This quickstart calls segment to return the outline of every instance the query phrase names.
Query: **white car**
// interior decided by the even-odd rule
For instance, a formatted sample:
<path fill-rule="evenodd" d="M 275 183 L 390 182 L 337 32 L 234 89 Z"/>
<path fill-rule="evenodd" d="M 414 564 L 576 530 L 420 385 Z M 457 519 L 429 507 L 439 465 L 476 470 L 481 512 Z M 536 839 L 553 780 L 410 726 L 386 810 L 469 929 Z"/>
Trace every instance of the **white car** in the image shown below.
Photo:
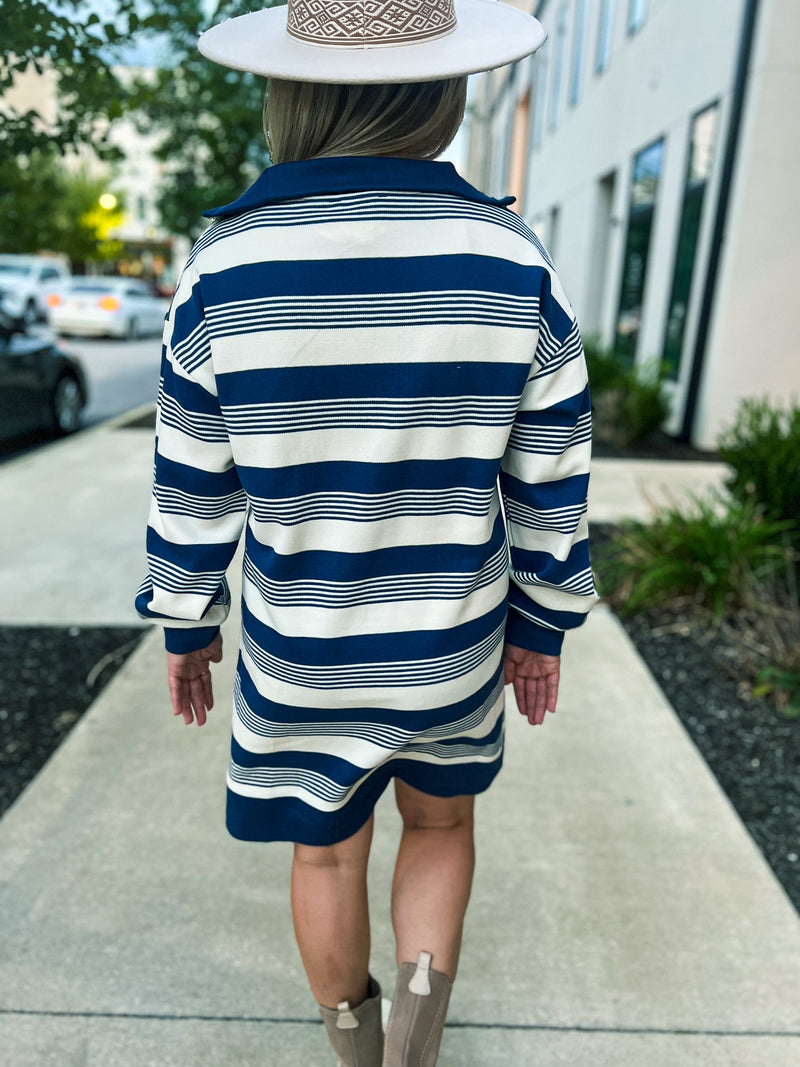
<path fill-rule="evenodd" d="M 54 286 L 67 282 L 71 276 L 65 262 L 59 258 L 29 254 L 1 254 L 0 259 L 0 308 L 14 320 L 27 327 L 39 320 L 47 318 L 46 296 Z"/>
<path fill-rule="evenodd" d="M 50 324 L 59 334 L 93 334 L 132 339 L 150 334 L 160 334 L 168 308 L 168 301 L 154 294 L 148 285 L 142 280 L 115 276 L 103 277 L 87 277 L 74 277 L 66 284 L 53 289 L 47 298 Z"/>

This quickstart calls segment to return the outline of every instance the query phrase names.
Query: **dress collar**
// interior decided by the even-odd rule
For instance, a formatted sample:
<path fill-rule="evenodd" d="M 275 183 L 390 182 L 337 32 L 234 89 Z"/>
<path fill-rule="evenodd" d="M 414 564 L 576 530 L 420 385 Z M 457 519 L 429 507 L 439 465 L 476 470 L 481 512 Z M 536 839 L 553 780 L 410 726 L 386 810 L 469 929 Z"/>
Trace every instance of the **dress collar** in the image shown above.
<path fill-rule="evenodd" d="M 268 167 L 242 196 L 228 205 L 207 210 L 203 216 L 211 218 L 226 218 L 270 204 L 309 196 L 378 190 L 397 190 L 451 194 L 484 204 L 508 207 L 516 199 L 511 196 L 500 199 L 492 198 L 476 189 L 461 177 L 451 163 L 392 157 L 364 157 L 352 156 L 323 158 L 278 164 Z"/>

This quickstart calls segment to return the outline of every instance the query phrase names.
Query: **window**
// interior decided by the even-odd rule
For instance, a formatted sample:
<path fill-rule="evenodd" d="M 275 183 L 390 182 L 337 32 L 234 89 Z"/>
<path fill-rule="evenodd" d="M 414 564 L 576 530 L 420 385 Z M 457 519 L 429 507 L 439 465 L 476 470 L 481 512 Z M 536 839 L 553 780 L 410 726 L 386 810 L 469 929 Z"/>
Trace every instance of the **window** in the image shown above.
<path fill-rule="evenodd" d="M 507 185 L 508 191 L 518 199 L 511 209 L 521 214 L 523 210 L 527 173 L 528 151 L 528 142 L 530 123 L 530 88 L 524 95 L 517 103 L 514 115 L 511 138 L 509 168 L 509 176 Z"/>
<path fill-rule="evenodd" d="M 602 0 L 599 28 L 596 61 L 596 72 L 600 73 L 607 69 L 610 61 L 612 47 L 615 9 L 615 0 Z"/>
<path fill-rule="evenodd" d="M 637 32 L 644 22 L 647 14 L 647 0 L 630 0 L 628 27 L 628 32 L 631 34 Z"/>
<path fill-rule="evenodd" d="M 587 0 L 577 0 L 576 5 L 572 59 L 572 67 L 570 83 L 569 102 L 573 106 L 577 104 L 580 98 L 582 83 L 587 23 Z"/>
<path fill-rule="evenodd" d="M 558 123 L 566 39 L 567 21 L 567 4 L 563 2 L 558 12 L 553 68 L 548 125 L 551 130 L 555 130 Z"/>
<path fill-rule="evenodd" d="M 555 205 L 550 208 L 548 223 L 547 244 L 547 249 L 551 259 L 554 260 L 557 254 L 557 249 L 559 236 L 560 210 L 559 206 Z"/>
<path fill-rule="evenodd" d="M 694 116 L 691 129 L 689 156 L 673 278 L 663 352 L 668 376 L 674 380 L 678 378 L 701 219 L 706 186 L 711 172 L 719 118 L 719 104 L 715 103 Z"/>
<path fill-rule="evenodd" d="M 535 57 L 535 84 L 532 120 L 533 127 L 532 134 L 532 147 L 536 149 L 540 148 L 543 140 L 545 121 L 546 96 L 548 77 L 549 51 L 546 43 L 544 47 Z"/>
<path fill-rule="evenodd" d="M 641 151 L 635 158 L 632 177 L 628 229 L 623 267 L 623 276 L 614 349 L 628 364 L 634 361 L 641 320 L 643 296 L 651 232 L 664 153 L 665 142 L 663 138 Z"/>

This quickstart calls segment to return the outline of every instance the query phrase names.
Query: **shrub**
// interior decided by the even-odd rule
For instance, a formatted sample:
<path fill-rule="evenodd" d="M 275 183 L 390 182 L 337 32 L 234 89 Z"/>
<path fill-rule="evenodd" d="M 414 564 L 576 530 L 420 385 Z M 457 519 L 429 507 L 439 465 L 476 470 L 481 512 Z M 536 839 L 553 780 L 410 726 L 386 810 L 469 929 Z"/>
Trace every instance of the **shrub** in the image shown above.
<path fill-rule="evenodd" d="M 726 609 L 746 602 L 755 581 L 786 568 L 787 558 L 794 556 L 783 540 L 790 523 L 765 517 L 763 509 L 752 500 L 710 496 L 706 499 L 695 497 L 686 505 L 662 509 L 650 524 L 633 521 L 623 523 L 600 568 L 600 588 L 619 610 L 626 613 L 683 599 L 711 611 L 718 622 Z"/>
<path fill-rule="evenodd" d="M 761 669 L 757 676 L 757 684 L 753 690 L 754 696 L 772 696 L 785 716 L 792 719 L 800 718 L 800 668 L 787 668 L 772 664 Z"/>
<path fill-rule="evenodd" d="M 623 430 L 629 442 L 643 441 L 658 429 L 670 413 L 670 407 L 663 389 L 663 376 L 659 368 L 657 375 L 649 380 L 632 372 L 624 388 L 624 395 L 621 410 Z"/>
<path fill-rule="evenodd" d="M 800 542 L 800 407 L 795 405 L 789 411 L 772 407 L 766 399 L 742 402 L 732 427 L 720 438 L 719 451 L 721 459 L 732 467 L 733 473 L 727 486 L 739 500 L 751 498 L 760 503 L 768 515 L 794 523 L 794 543 Z"/>
<path fill-rule="evenodd" d="M 645 440 L 658 429 L 670 411 L 664 388 L 664 368 L 654 361 L 645 366 L 631 367 L 616 353 L 602 349 L 595 338 L 584 342 L 588 376 L 592 395 L 597 439 L 622 447 Z"/>
<path fill-rule="evenodd" d="M 598 396 L 602 393 L 621 385 L 624 379 L 626 368 L 617 357 L 601 348 L 596 338 L 584 339 L 583 345 L 590 387 L 594 396 Z"/>

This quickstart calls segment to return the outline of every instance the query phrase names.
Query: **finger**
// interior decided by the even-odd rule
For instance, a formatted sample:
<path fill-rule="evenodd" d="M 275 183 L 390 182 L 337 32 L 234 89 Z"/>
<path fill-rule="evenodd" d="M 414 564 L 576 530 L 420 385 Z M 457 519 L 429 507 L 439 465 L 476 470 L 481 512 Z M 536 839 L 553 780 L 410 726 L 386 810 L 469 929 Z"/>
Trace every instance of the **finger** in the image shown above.
<path fill-rule="evenodd" d="M 557 673 L 548 677 L 547 682 L 547 708 L 554 714 L 556 710 L 559 682 L 559 677 Z"/>
<path fill-rule="evenodd" d="M 537 725 L 542 725 L 547 708 L 547 684 L 546 679 L 541 677 L 536 680 L 536 692 L 534 704 L 534 720 Z"/>
<path fill-rule="evenodd" d="M 185 724 L 190 724 L 193 720 L 188 690 L 185 681 L 170 680 L 170 692 L 175 716 L 183 716 Z"/>
<path fill-rule="evenodd" d="M 538 688 L 538 679 L 534 678 L 526 678 L 526 696 L 527 714 L 528 720 L 531 725 L 538 725 L 541 720 L 537 718 Z"/>
<path fill-rule="evenodd" d="M 206 710 L 205 699 L 203 689 L 203 682 L 201 678 L 195 677 L 189 682 L 191 701 L 197 721 L 198 726 L 202 726 L 206 720 Z"/>
<path fill-rule="evenodd" d="M 504 672 L 504 684 L 507 685 L 512 684 L 516 673 L 515 664 L 509 659 L 505 657 L 503 662 Z"/>
<path fill-rule="evenodd" d="M 527 703 L 525 689 L 525 679 L 515 674 L 513 681 L 513 687 L 519 712 L 523 715 L 527 714 Z"/>
<path fill-rule="evenodd" d="M 201 677 L 203 688 L 203 696 L 205 703 L 206 709 L 210 711 L 214 707 L 212 681 L 212 677 L 210 672 L 205 672 Z"/>

